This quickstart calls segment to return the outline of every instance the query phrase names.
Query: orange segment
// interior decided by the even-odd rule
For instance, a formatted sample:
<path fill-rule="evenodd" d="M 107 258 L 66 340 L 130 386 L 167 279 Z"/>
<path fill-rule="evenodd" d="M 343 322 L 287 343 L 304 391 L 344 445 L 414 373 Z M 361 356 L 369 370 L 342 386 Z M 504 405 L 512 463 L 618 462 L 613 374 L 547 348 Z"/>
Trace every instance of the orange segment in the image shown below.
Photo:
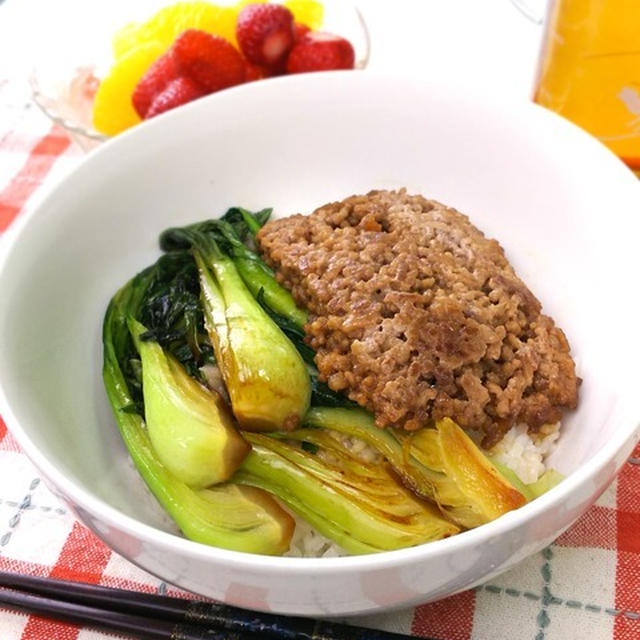
<path fill-rule="evenodd" d="M 152 63 L 164 50 L 163 44 L 155 41 L 150 41 L 135 47 L 116 61 L 99 85 L 93 104 L 93 125 L 99 131 L 108 135 L 114 135 L 142 121 L 132 105 L 131 97 L 135 87 L 141 78 Z"/>
<path fill-rule="evenodd" d="M 139 34 L 142 24 L 138 22 L 132 21 L 126 24 L 116 31 L 112 39 L 112 46 L 114 58 L 116 61 L 137 46 L 143 43 Z"/>
<path fill-rule="evenodd" d="M 314 30 L 318 29 L 322 26 L 324 10 L 322 3 L 316 0 L 288 0 L 282 3 L 287 8 L 293 13 L 295 21 L 303 24 Z"/>
<path fill-rule="evenodd" d="M 166 50 L 181 32 L 189 28 L 197 28 L 223 37 L 236 46 L 235 27 L 239 8 L 233 5 L 218 5 L 200 0 L 179 2 L 163 7 L 145 22 L 125 24 L 115 35 L 112 42 L 115 58 L 118 59 L 134 47 L 146 42 L 155 41 L 161 43 Z"/>

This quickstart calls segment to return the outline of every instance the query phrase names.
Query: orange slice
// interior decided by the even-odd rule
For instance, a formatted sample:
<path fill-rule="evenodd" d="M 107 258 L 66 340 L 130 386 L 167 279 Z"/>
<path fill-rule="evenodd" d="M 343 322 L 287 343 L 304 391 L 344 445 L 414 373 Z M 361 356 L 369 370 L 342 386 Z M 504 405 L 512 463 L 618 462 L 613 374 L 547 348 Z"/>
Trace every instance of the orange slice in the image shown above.
<path fill-rule="evenodd" d="M 118 59 L 101 82 L 96 93 L 93 105 L 93 125 L 99 131 L 108 135 L 114 135 L 140 122 L 140 118 L 132 105 L 131 97 L 138 82 L 152 63 L 164 50 L 162 43 L 155 41 L 150 41 L 135 47 Z"/>
<path fill-rule="evenodd" d="M 314 30 L 318 29 L 322 26 L 324 14 L 324 8 L 322 3 L 316 0 L 288 0 L 282 3 L 287 8 L 293 13 L 295 21 L 303 24 Z"/>
<path fill-rule="evenodd" d="M 239 8 L 234 5 L 218 5 L 200 0 L 182 1 L 161 8 L 147 20 L 140 23 L 129 23 L 123 26 L 113 37 L 112 46 L 116 60 L 123 56 L 133 48 L 141 44 L 153 41 L 161 43 L 166 51 L 180 33 L 186 29 L 193 28 L 200 29 L 223 37 L 236 46 L 235 29 Z"/>

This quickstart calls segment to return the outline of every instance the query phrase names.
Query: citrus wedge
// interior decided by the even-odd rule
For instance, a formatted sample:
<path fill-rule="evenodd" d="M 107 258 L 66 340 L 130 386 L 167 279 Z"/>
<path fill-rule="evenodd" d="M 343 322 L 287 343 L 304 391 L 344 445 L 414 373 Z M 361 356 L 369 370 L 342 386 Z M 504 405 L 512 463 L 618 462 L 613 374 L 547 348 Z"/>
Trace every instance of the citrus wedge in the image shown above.
<path fill-rule="evenodd" d="M 133 107 L 131 98 L 136 85 L 149 67 L 164 50 L 163 44 L 155 41 L 151 41 L 135 47 L 116 61 L 99 85 L 93 104 L 93 126 L 99 131 L 108 135 L 114 135 L 142 121 Z"/>
<path fill-rule="evenodd" d="M 318 29 L 322 26 L 324 10 L 323 4 L 317 0 L 288 0 L 282 3 L 286 7 L 293 13 L 295 21 L 303 24 L 307 26 L 312 30 Z"/>
<path fill-rule="evenodd" d="M 161 8 L 147 20 L 143 22 L 125 24 L 113 37 L 112 45 L 115 59 L 117 60 L 139 45 L 153 41 L 161 43 L 166 50 L 181 32 L 189 28 L 194 28 L 206 31 L 221 36 L 237 46 L 235 35 L 235 27 L 239 8 L 234 5 L 219 5 L 200 0 L 182 1 Z"/>

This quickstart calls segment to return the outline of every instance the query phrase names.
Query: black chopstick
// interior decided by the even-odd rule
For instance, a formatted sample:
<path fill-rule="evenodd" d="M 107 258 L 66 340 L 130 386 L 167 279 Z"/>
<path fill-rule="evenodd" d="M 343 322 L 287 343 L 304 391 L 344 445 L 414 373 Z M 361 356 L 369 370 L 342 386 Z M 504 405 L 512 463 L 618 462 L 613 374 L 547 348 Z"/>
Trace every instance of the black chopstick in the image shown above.
<path fill-rule="evenodd" d="M 98 585 L 0 571 L 0 586 L 49 597 L 41 597 L 0 589 L 0 603 L 71 621 L 135 634 L 146 640 L 216 640 L 221 637 L 227 640 L 249 640 L 270 638 L 274 640 L 408 640 L 412 636 L 319 620 L 255 612 L 213 602 L 191 600 Z"/>
<path fill-rule="evenodd" d="M 50 617 L 58 620 L 80 624 L 113 632 L 120 632 L 130 635 L 134 635 L 141 640 L 258 640 L 259 636 L 255 634 L 237 633 L 197 626 L 165 621 L 157 621 L 152 618 L 92 607 L 17 591 L 0 588 L 0 606 L 6 605 L 30 613 Z"/>

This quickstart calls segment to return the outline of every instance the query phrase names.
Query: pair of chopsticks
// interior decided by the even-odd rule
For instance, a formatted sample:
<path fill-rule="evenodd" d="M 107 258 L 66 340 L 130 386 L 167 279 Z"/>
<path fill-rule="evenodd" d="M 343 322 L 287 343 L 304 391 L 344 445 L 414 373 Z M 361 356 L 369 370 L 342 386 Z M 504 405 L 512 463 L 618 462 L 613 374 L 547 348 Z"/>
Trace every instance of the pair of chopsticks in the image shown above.
<path fill-rule="evenodd" d="M 142 640 L 409 640 L 410 636 L 331 622 L 254 612 L 213 602 L 196 601 L 78 582 L 33 576 L 0 571 L 0 607 L 7 607 L 60 620 L 135 636 Z"/>

